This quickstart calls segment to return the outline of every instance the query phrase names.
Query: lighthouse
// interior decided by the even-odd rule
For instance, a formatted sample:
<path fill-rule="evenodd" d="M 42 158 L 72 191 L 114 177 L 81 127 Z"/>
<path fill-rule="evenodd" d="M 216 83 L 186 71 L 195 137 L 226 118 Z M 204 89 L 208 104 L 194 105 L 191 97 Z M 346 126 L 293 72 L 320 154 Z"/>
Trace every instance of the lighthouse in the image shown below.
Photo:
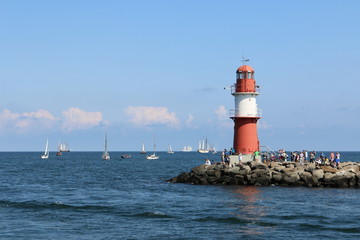
<path fill-rule="evenodd" d="M 230 162 L 234 163 L 239 161 L 240 152 L 242 156 L 241 161 L 246 162 L 256 160 L 260 160 L 260 156 L 256 156 L 259 149 L 259 143 L 257 131 L 257 122 L 261 117 L 261 110 L 257 108 L 256 98 L 259 94 L 259 87 L 256 83 L 255 78 L 255 71 L 250 65 L 243 65 L 236 70 L 236 83 L 231 86 L 231 93 L 235 99 L 235 109 L 231 110 L 231 114 L 230 118 L 234 121 L 234 131 L 233 148 L 235 149 L 236 155 L 231 156 Z M 245 62 L 249 60 L 242 60 Z"/>

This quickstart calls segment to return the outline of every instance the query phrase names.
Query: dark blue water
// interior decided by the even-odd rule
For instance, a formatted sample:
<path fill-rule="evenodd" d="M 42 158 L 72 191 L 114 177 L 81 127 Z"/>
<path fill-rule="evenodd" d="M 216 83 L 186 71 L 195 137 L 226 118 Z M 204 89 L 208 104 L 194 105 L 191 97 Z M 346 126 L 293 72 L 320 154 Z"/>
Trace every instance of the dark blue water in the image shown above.
<path fill-rule="evenodd" d="M 48 160 L 40 159 L 41 153 L 17 153 L 0 153 L 0 239 L 270 239 L 360 239 L 360 189 L 296 188 L 273 187 L 219 186 L 198 186 L 182 184 L 169 184 L 166 180 L 203 163 L 205 156 L 218 161 L 218 155 L 203 155 L 196 153 L 176 153 L 172 155 L 159 152 L 160 160 L 148 160 L 138 153 L 132 153 L 132 159 L 120 159 L 121 153 L 111 152 L 111 161 L 102 161 L 100 152 L 71 152 L 57 158 L 53 152 Z M 342 152 L 342 160 L 360 161 L 360 152 Z"/>

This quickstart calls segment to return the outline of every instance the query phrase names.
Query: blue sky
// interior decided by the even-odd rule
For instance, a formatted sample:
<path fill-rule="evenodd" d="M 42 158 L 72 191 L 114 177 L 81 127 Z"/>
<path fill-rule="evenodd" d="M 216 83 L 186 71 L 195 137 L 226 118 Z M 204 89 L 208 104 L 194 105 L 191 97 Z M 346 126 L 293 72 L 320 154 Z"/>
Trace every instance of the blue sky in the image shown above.
<path fill-rule="evenodd" d="M 155 133 L 158 150 L 165 150 L 170 143 L 174 150 L 179 150 L 185 145 L 196 147 L 199 140 L 205 137 L 219 149 L 232 146 L 233 132 L 233 122 L 228 117 L 228 111 L 234 108 L 234 97 L 223 87 L 232 85 L 235 81 L 235 70 L 242 65 L 242 56 L 251 59 L 249 63 L 255 70 L 257 84 L 261 86 L 261 93 L 257 99 L 258 107 L 262 109 L 263 116 L 258 125 L 260 144 L 269 146 L 276 150 L 282 148 L 289 150 L 359 150 L 360 120 L 359 82 L 360 78 L 357 71 L 360 65 L 359 1 L 264 1 L 148 1 L 19 1 L 0 1 L 0 151 L 42 151 L 48 136 L 52 150 L 56 150 L 57 141 L 67 141 L 73 150 L 103 150 L 104 132 L 108 132 L 109 151 L 139 150 L 143 141 L 150 149 Z"/>

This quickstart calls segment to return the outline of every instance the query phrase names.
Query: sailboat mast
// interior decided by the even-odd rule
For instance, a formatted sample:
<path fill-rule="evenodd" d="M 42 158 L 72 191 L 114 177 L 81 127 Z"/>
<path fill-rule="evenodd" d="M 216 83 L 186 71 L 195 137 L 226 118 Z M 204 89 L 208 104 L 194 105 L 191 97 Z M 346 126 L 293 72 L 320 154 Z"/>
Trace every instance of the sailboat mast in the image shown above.
<path fill-rule="evenodd" d="M 155 138 L 155 134 L 154 136 L 154 154 L 155 156 L 156 143 Z"/>
<path fill-rule="evenodd" d="M 105 152 L 107 152 L 107 133 L 105 133 Z"/>

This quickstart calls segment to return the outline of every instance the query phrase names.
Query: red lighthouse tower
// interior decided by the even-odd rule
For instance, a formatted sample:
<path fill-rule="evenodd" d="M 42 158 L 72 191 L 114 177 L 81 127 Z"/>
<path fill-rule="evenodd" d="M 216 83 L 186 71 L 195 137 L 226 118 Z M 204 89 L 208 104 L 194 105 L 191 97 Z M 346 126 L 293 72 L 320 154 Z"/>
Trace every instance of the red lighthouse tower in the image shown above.
<path fill-rule="evenodd" d="M 259 143 L 257 131 L 257 122 L 261 117 L 261 112 L 256 103 L 256 98 L 259 94 L 259 86 L 257 86 L 254 77 L 254 70 L 251 66 L 243 65 L 236 70 L 236 83 L 231 88 L 231 92 L 235 99 L 235 108 L 232 112 L 231 119 L 234 119 L 234 136 L 233 147 L 237 154 L 242 154 L 242 161 L 249 161 L 255 159 L 255 152 L 259 151 Z"/>

